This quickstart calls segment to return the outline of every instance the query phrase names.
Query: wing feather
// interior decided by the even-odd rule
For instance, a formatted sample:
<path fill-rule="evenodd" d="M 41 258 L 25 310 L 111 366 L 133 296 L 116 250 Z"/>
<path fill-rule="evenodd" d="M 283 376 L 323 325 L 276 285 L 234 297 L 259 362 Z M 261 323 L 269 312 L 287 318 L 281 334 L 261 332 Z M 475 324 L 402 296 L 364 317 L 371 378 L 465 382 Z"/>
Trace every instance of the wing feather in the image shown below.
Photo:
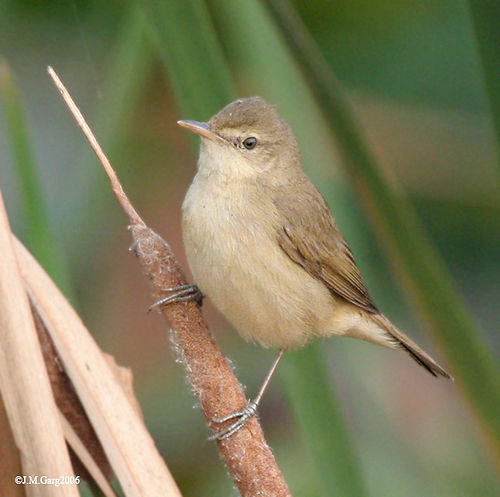
<path fill-rule="evenodd" d="M 342 297 L 353 304 L 372 313 L 378 313 L 377 308 L 369 295 L 353 256 L 345 240 L 337 227 L 333 216 L 325 200 L 310 181 L 306 178 L 301 185 L 301 194 L 300 198 L 277 194 L 274 203 L 280 214 L 279 218 L 284 220 L 283 224 L 277 233 L 279 245 L 290 259 L 301 266 L 311 275 L 324 283 L 331 292 Z"/>

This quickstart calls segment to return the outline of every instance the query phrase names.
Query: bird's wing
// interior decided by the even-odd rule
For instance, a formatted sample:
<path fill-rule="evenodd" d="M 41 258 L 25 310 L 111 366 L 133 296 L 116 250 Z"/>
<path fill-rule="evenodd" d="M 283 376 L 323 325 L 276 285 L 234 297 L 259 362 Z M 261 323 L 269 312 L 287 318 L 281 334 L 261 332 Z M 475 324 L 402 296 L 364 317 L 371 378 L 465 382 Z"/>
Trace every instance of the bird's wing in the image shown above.
<path fill-rule="evenodd" d="M 325 200 L 308 179 L 305 177 L 300 189 L 301 195 L 293 198 L 280 193 L 275 196 L 274 202 L 282 222 L 277 234 L 279 245 L 292 261 L 303 267 L 307 272 L 325 284 L 330 291 L 342 297 L 354 305 L 373 313 L 379 313 L 369 295 L 347 243 L 338 229 L 333 216 Z"/>

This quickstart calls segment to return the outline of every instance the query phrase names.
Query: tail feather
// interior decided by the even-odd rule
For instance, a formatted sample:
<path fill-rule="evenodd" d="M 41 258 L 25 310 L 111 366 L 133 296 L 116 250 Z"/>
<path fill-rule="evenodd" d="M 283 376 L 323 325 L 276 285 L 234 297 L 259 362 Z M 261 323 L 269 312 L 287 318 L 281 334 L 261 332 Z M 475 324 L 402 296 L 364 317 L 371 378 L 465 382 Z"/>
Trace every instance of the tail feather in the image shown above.
<path fill-rule="evenodd" d="M 373 314 L 371 317 L 374 322 L 388 333 L 398 347 L 403 349 L 420 365 L 435 377 L 440 376 L 453 380 L 453 377 L 430 356 L 414 342 L 398 329 L 382 314 Z"/>

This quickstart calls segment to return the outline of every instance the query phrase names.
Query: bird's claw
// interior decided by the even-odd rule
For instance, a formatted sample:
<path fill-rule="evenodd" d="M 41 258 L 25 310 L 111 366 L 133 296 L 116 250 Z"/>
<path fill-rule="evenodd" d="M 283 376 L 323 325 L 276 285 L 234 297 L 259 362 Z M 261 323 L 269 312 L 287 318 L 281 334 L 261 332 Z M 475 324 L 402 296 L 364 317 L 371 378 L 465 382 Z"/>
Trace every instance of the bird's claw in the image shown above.
<path fill-rule="evenodd" d="M 254 401 L 250 401 L 243 409 L 223 417 L 214 419 L 217 424 L 223 423 L 228 420 L 237 418 L 236 421 L 225 428 L 215 433 L 208 437 L 208 441 L 219 440 L 223 440 L 228 438 L 241 429 L 256 413 L 257 405 Z"/>
<path fill-rule="evenodd" d="M 192 301 L 197 301 L 200 305 L 204 296 L 196 285 L 187 284 L 183 285 L 167 288 L 163 291 L 170 291 L 174 292 L 174 293 L 157 301 L 149 307 L 148 312 L 154 309 L 154 308 L 173 303 Z"/>

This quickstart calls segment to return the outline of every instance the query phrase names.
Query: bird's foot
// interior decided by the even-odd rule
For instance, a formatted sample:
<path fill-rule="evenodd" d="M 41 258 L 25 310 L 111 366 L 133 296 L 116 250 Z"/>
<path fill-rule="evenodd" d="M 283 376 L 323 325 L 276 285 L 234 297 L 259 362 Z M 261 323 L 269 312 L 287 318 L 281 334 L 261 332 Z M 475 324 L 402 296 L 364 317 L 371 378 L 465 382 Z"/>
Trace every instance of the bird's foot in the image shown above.
<path fill-rule="evenodd" d="M 182 285 L 163 289 L 163 291 L 169 291 L 174 293 L 157 301 L 149 307 L 148 312 L 149 312 L 155 308 L 174 303 L 191 301 L 195 301 L 201 305 L 204 296 L 196 285 L 186 284 L 187 285 Z"/>
<path fill-rule="evenodd" d="M 214 419 L 217 424 L 223 423 L 231 419 L 236 419 L 236 421 L 225 428 L 211 435 L 208 439 L 209 441 L 218 440 L 223 440 L 228 438 L 241 429 L 256 413 L 257 407 L 257 403 L 251 400 L 243 409 L 223 417 Z"/>

